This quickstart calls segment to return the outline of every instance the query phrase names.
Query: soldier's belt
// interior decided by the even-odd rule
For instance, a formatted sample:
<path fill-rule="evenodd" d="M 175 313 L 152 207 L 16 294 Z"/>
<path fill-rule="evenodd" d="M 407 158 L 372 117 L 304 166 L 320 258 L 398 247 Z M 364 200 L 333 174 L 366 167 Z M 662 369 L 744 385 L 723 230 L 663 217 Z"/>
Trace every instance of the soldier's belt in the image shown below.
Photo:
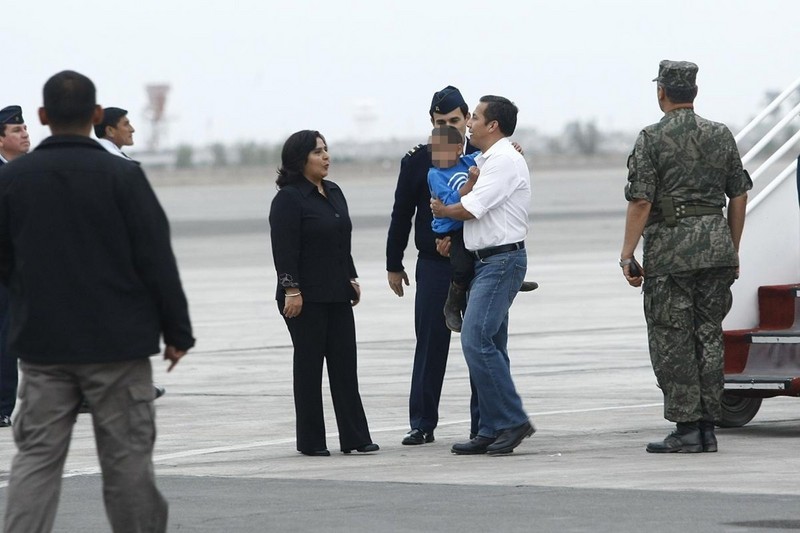
<path fill-rule="evenodd" d="M 695 216 L 720 215 L 724 214 L 721 207 L 713 207 L 701 205 L 683 204 L 675 205 L 672 217 L 663 213 L 651 214 L 647 222 L 648 226 L 655 223 L 665 221 L 667 226 L 671 227 L 676 225 L 678 219 Z"/>

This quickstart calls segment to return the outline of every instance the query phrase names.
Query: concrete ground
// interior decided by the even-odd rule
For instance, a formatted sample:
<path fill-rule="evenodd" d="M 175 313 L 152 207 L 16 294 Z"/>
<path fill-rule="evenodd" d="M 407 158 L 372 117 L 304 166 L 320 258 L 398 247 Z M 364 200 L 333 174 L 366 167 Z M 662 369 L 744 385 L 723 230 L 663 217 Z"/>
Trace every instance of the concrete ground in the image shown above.
<path fill-rule="evenodd" d="M 259 184 L 159 187 L 157 191 L 173 223 L 174 244 L 191 307 L 198 345 L 172 373 L 155 357 L 156 379 L 169 392 L 157 402 L 159 432 L 155 456 L 159 484 L 170 502 L 170 530 L 227 533 L 273 531 L 578 531 L 628 532 L 800 530 L 800 453 L 800 399 L 767 399 L 755 420 L 743 428 L 719 430 L 719 454 L 655 455 L 644 453 L 645 443 L 665 437 L 671 427 L 662 417 L 661 396 L 650 368 L 640 293 L 623 282 L 617 263 L 624 220 L 624 167 L 598 170 L 553 170 L 534 174 L 532 225 L 528 240 L 528 277 L 542 285 L 535 293 L 519 295 L 512 309 L 509 345 L 515 381 L 538 432 L 509 456 L 454 456 L 448 448 L 469 433 L 467 372 L 456 334 L 452 343 L 435 443 L 411 448 L 399 444 L 408 427 L 407 402 L 413 353 L 413 252 L 405 260 L 412 281 L 405 298 L 397 298 L 387 287 L 384 261 L 385 237 L 392 200 L 393 177 L 338 179 L 334 168 L 331 178 L 344 188 L 354 221 L 354 255 L 364 298 L 356 309 L 360 386 L 374 441 L 381 445 L 380 453 L 339 455 L 332 408 L 327 404 L 330 458 L 303 457 L 295 451 L 290 339 L 273 300 L 275 280 L 266 219 L 273 190 L 271 173 Z M 56 531 L 108 532 L 89 416 L 79 416 L 66 469 Z M 4 512 L 8 473 L 14 447 L 10 430 L 0 430 L 0 513 Z"/>

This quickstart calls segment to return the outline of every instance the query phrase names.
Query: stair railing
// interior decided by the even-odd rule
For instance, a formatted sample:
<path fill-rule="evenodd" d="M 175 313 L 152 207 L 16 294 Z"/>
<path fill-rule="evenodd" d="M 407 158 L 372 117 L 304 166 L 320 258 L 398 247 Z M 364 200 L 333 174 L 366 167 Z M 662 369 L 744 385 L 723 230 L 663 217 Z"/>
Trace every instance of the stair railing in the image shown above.
<path fill-rule="evenodd" d="M 800 89 L 800 77 L 771 102 L 735 136 L 736 143 L 743 147 L 748 136 L 755 141 L 742 159 L 744 165 L 759 164 L 751 174 L 753 181 L 768 180 L 765 186 L 756 187 L 757 192 L 749 196 L 747 206 L 747 217 L 740 247 L 740 279 L 732 286 L 733 306 L 723 325 L 726 330 L 750 329 L 759 326 L 758 291 L 760 286 L 794 283 L 800 281 L 800 212 L 795 184 L 787 179 L 797 170 L 797 154 L 800 150 L 799 103 L 784 113 L 780 106 Z M 776 171 L 772 167 L 784 161 L 791 156 L 791 163 Z M 755 133 L 760 133 L 764 128 L 769 130 L 758 139 L 753 139 Z M 776 139 L 789 138 L 776 147 Z M 763 162 L 754 162 L 757 157 L 764 158 Z"/>
<path fill-rule="evenodd" d="M 747 165 L 751 161 L 779 134 L 786 131 L 800 115 L 800 102 L 793 107 L 755 144 L 748 151 L 742 158 L 743 165 Z M 758 126 L 774 113 L 785 100 L 800 88 L 800 77 L 777 96 L 773 100 L 770 104 L 748 123 L 735 137 L 736 142 L 740 143 Z M 786 156 L 788 152 L 800 144 L 800 128 L 792 136 L 779 147 L 762 163 L 751 174 L 751 179 L 755 182 L 777 161 Z M 747 209 L 748 213 L 755 208 L 786 179 L 796 171 L 798 161 L 793 157 L 791 163 L 777 174 L 775 178 L 755 197 L 748 202 Z"/>

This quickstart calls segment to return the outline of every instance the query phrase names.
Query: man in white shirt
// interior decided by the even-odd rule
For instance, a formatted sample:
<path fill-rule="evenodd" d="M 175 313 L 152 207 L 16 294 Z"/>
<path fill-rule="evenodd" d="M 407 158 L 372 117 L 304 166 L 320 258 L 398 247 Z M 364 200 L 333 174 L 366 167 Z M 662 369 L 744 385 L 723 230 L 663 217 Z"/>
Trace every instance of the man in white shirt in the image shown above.
<path fill-rule="evenodd" d="M 117 107 L 108 107 L 103 109 L 103 121 L 93 127 L 97 137 L 97 141 L 109 152 L 120 157 L 131 160 L 122 150 L 122 146 L 131 146 L 134 144 L 132 135 L 135 131 L 127 115 L 128 111 Z"/>
<path fill-rule="evenodd" d="M 451 451 L 456 454 L 508 454 L 535 431 L 524 409 L 511 377 L 507 346 L 509 308 L 524 279 L 527 267 L 525 244 L 528 226 L 528 208 L 531 196 L 529 171 L 523 156 L 516 151 L 508 138 L 515 131 L 518 109 L 509 99 L 497 96 L 483 96 L 468 123 L 471 143 L 484 152 L 475 159 L 481 175 L 471 193 L 462 197 L 460 203 L 444 206 L 437 200 L 430 201 L 434 215 L 464 220 L 464 245 L 475 259 L 475 276 L 471 284 L 461 334 L 462 347 L 478 397 L 480 413 L 480 427 L 477 435 L 468 442 L 454 444 Z"/>
<path fill-rule="evenodd" d="M 122 146 L 131 146 L 134 144 L 133 139 L 133 134 L 135 130 L 127 116 L 128 111 L 124 109 L 116 107 L 107 107 L 103 109 L 103 120 L 98 124 L 94 125 L 94 131 L 97 138 L 97 142 L 110 153 L 128 160 L 138 163 L 122 151 Z M 156 384 L 154 386 L 156 400 L 164 395 L 166 390 L 163 386 Z M 88 405 L 84 404 L 81 412 L 88 412 L 89 408 Z"/>

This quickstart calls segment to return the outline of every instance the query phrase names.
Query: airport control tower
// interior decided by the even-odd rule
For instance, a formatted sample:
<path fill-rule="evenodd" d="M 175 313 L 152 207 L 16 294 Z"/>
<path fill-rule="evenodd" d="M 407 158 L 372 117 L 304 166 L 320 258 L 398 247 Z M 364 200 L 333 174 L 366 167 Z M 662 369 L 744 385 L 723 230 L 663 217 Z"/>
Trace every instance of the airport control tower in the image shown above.
<path fill-rule="evenodd" d="M 150 84 L 145 87 L 148 95 L 148 105 L 145 111 L 145 118 L 150 122 L 150 135 L 147 141 L 147 149 L 154 152 L 159 150 L 160 144 L 166 136 L 167 132 L 167 122 L 165 113 L 166 101 L 170 88 L 168 84 L 161 83 L 159 84 Z"/>

